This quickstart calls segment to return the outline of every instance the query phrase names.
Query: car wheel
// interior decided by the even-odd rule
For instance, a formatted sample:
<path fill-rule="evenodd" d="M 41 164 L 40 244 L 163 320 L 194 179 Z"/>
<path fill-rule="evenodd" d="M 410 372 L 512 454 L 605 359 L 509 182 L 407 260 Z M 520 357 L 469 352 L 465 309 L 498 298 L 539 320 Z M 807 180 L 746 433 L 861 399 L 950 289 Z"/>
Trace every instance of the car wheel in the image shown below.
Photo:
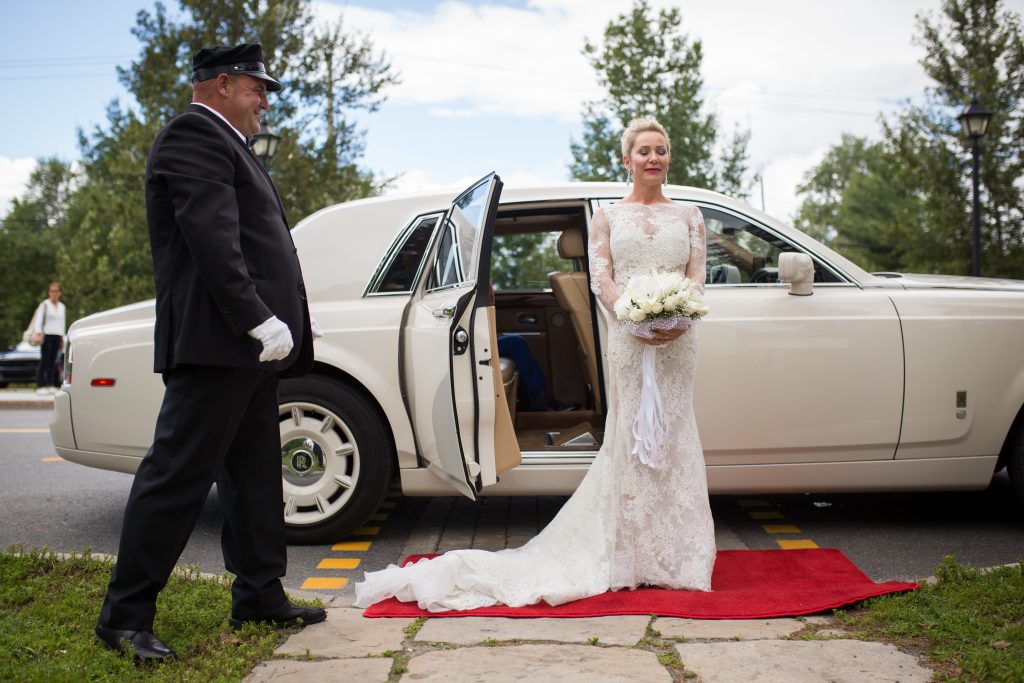
<path fill-rule="evenodd" d="M 333 542 L 346 536 L 362 525 L 379 506 L 386 494 L 393 470 L 394 450 L 384 421 L 374 405 L 358 391 L 335 379 L 316 375 L 282 380 L 279 393 L 279 416 L 281 441 L 284 512 L 289 544 L 320 544 Z"/>
<path fill-rule="evenodd" d="M 1014 491 L 1019 501 L 1024 502 L 1024 423 L 1022 423 L 1013 438 L 1007 462 L 1008 475 Z"/>

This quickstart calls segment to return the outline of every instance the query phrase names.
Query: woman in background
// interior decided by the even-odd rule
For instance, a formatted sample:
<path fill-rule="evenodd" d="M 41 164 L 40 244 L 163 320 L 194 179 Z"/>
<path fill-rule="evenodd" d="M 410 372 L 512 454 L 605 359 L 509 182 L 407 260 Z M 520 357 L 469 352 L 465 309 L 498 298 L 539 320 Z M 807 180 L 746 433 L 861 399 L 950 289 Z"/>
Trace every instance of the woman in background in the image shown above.
<path fill-rule="evenodd" d="M 62 290 L 59 283 L 54 282 L 49 285 L 47 298 L 39 304 L 34 314 L 31 325 L 34 335 L 33 341 L 41 345 L 41 354 L 37 372 L 37 394 L 51 394 L 56 392 L 59 385 L 59 372 L 56 365 L 57 353 L 63 348 L 65 331 L 65 305 L 61 302 Z"/>

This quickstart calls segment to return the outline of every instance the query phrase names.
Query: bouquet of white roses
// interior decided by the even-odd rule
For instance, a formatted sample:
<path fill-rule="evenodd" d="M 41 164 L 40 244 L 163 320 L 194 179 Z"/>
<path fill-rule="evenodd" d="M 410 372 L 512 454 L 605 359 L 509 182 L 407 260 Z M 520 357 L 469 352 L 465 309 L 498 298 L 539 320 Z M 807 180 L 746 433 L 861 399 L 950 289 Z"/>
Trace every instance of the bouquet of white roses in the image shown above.
<path fill-rule="evenodd" d="M 655 272 L 633 276 L 629 279 L 622 295 L 614 305 L 614 312 L 619 322 L 635 335 L 650 339 L 654 337 L 654 330 L 665 330 L 679 327 L 686 328 L 709 312 L 700 292 L 692 281 L 676 272 Z M 641 363 L 642 379 L 640 403 L 632 427 L 634 441 L 633 452 L 642 463 L 654 468 L 659 467 L 667 432 L 660 392 L 657 386 L 656 357 L 657 346 L 647 345 L 644 349 Z"/>
<path fill-rule="evenodd" d="M 685 320 L 697 320 L 708 313 L 708 309 L 700 292 L 691 280 L 676 272 L 656 272 L 634 276 L 628 280 L 623 294 L 613 306 L 617 319 L 628 327 L 632 333 L 652 339 L 654 329 L 670 329 Z"/>

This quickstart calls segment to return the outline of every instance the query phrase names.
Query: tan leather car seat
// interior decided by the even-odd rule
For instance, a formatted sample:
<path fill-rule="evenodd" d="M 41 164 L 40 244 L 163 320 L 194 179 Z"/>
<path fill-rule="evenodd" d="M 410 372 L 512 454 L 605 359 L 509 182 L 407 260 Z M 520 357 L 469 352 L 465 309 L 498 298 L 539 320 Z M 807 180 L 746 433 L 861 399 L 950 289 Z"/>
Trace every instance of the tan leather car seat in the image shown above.
<path fill-rule="evenodd" d="M 586 273 L 582 268 L 582 261 L 586 256 L 586 247 L 584 243 L 582 232 L 579 228 L 573 227 L 563 231 L 558 240 L 557 247 L 560 258 L 573 260 L 574 272 L 556 272 L 549 274 L 549 281 L 554 295 L 560 307 L 569 314 L 577 337 L 594 410 L 600 411 L 599 382 L 588 282 Z"/>

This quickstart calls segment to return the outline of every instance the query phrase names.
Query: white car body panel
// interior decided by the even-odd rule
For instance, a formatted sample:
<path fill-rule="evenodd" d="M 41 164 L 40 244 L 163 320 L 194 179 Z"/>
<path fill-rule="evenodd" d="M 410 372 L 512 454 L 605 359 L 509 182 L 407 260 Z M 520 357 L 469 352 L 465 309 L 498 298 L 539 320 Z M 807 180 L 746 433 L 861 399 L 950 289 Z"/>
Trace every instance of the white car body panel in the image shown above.
<path fill-rule="evenodd" d="M 787 285 L 708 285 L 707 298 L 712 314 L 702 322 L 695 405 L 713 493 L 981 488 L 988 483 L 1008 432 L 1024 401 L 1024 282 L 910 275 L 895 277 L 872 275 L 824 245 L 741 202 L 699 189 L 668 187 L 668 196 L 744 215 L 850 280 L 847 284 L 815 284 L 812 297 L 789 296 Z M 408 411 L 400 387 L 401 320 L 410 294 L 363 296 L 369 282 L 394 239 L 416 216 L 443 211 L 457 193 L 432 192 L 398 197 L 376 197 L 327 208 L 303 220 L 293 231 L 303 268 L 310 309 L 326 335 L 314 345 L 320 371 L 349 377 L 377 403 L 391 432 L 403 491 L 410 495 L 455 494 L 456 487 L 431 472 L 432 454 L 451 450 L 453 435 L 439 428 L 417 446 L 412 420 L 427 421 L 436 405 L 424 397 L 438 393 L 442 377 L 416 371 L 405 378 L 410 404 Z M 66 459 L 101 468 L 131 471 L 148 448 L 163 390 L 159 375 L 152 373 L 152 301 L 93 315 L 76 322 L 69 335 L 74 349 L 74 378 L 57 396 L 51 430 L 58 453 Z M 565 494 L 575 489 L 593 454 L 576 453 L 554 456 L 523 452 L 523 463 L 480 492 L 484 495 Z M 621 198 L 625 186 L 612 183 L 569 183 L 558 186 L 503 190 L 501 207 L 596 206 Z M 421 347 L 416 335 L 426 335 L 437 293 L 414 305 L 405 334 L 410 361 Z M 957 415 L 956 391 L 968 392 L 964 417 Z M 114 376 L 115 387 L 91 387 L 91 379 Z M 598 316 L 599 340 L 606 337 L 608 320 Z M 498 478 L 484 467 L 485 481 Z M 483 330 L 471 330 L 481 344 Z"/>
<path fill-rule="evenodd" d="M 695 411 L 708 466 L 725 465 L 891 459 L 898 443 L 903 394 L 903 357 L 898 318 L 892 303 L 883 292 L 863 291 L 851 285 L 817 286 L 812 297 L 789 296 L 786 284 L 749 287 L 707 287 L 705 300 L 713 314 L 699 324 L 700 345 L 695 394 Z"/>

